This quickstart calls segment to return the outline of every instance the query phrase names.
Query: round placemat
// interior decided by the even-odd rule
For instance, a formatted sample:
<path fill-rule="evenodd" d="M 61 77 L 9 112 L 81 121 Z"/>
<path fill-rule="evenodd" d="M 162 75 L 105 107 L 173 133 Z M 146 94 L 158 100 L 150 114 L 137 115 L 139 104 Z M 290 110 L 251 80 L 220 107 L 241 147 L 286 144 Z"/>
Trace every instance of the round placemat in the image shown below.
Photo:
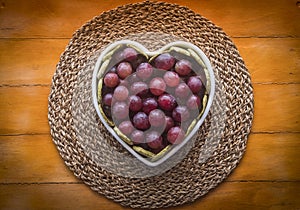
<path fill-rule="evenodd" d="M 52 138 L 61 156 L 70 170 L 93 190 L 125 206 L 136 208 L 157 208 L 175 206 L 190 202 L 204 195 L 224 180 L 237 165 L 242 157 L 246 147 L 247 137 L 250 132 L 253 116 L 253 93 L 250 76 L 235 46 L 228 36 L 221 29 L 208 20 L 185 7 L 172 4 L 146 1 L 141 3 L 125 5 L 101 14 L 88 22 L 78 30 L 74 34 L 63 54 L 62 54 L 52 81 L 51 92 L 49 98 L 49 111 L 48 115 Z M 92 107 L 91 100 L 81 101 L 79 108 L 74 111 L 74 94 L 78 89 L 78 77 L 84 77 L 84 72 L 92 72 L 94 63 L 92 58 L 104 47 L 116 40 L 135 34 L 147 33 L 152 32 L 169 34 L 179 37 L 196 45 L 207 55 L 213 67 L 217 79 L 216 94 L 214 102 L 214 114 L 210 113 L 197 133 L 196 138 L 199 138 L 183 160 L 175 166 L 162 174 L 144 178 L 133 178 L 117 175 L 99 166 L 86 152 L 79 141 L 78 130 L 78 124 L 89 133 L 89 126 L 76 115 Z M 99 132 L 110 144 L 122 153 L 127 153 L 105 129 L 102 124 L 98 122 Z M 205 159 L 201 159 L 203 152 L 212 153 Z M 164 40 L 153 39 L 154 42 L 163 42 Z M 218 137 L 218 141 L 207 141 Z M 92 140 L 92 136 L 85 137 Z M 215 127 L 223 129 L 211 129 Z M 92 97 L 91 93 L 88 97 Z"/>

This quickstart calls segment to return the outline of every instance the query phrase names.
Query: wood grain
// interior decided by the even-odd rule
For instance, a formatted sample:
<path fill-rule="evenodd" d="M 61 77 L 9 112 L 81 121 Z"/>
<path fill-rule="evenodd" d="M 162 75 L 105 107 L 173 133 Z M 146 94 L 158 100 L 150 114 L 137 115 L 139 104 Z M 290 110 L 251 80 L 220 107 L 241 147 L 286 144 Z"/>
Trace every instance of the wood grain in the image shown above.
<path fill-rule="evenodd" d="M 47 183 L 52 182 L 56 183 L 73 182 L 80 182 L 64 164 L 56 148 L 49 135 L 23 135 L 19 136 L 0 136 L 0 154 L 2 154 L 0 161 L 0 183 Z M 300 181 L 300 169 L 299 165 L 300 159 L 298 152 L 300 145 L 299 139 L 300 134 L 288 134 L 251 134 L 247 146 L 247 150 L 240 164 L 228 178 L 228 181 L 259 181 L 263 180 L 272 181 Z"/>
<path fill-rule="evenodd" d="M 54 74 L 60 55 L 68 43 L 69 39 L 16 39 L 0 39 L 0 51 L 5 53 L 1 54 L 0 59 L 1 66 L 0 77 L 0 85 L 33 84 L 50 84 L 53 73 Z M 234 38 L 233 40 L 236 44 L 251 74 L 253 83 L 300 83 L 300 39 L 290 38 L 280 38 L 276 39 L 264 38 Z"/>
<path fill-rule="evenodd" d="M 50 137 L 47 116 L 47 99 L 53 74 L 60 55 L 64 50 L 74 32 L 93 17 L 120 5 L 143 1 L 139 0 L 101 1 L 96 0 L 80 1 L 37 0 L 17 1 L 1 0 L 0 5 L 0 209 L 128 209 L 95 193 L 74 176 L 70 170 L 66 167 Z M 243 1 L 231 0 L 226 1 L 216 0 L 207 1 L 195 0 L 166 0 L 166 2 L 175 3 L 188 7 L 222 27 L 235 43 L 251 74 L 254 90 L 255 103 L 253 128 L 248 140 L 246 152 L 239 165 L 225 181 L 209 194 L 191 204 L 168 209 L 300 209 L 299 195 L 300 191 L 300 163 L 299 152 L 300 126 L 299 122 L 300 116 L 299 106 L 300 102 L 300 20 L 299 4 L 297 0 L 271 0 L 259 1 L 247 0 Z"/>
<path fill-rule="evenodd" d="M 227 210 L 238 209 L 294 209 L 300 205 L 298 195 L 300 183 L 296 182 L 280 182 L 276 183 L 268 182 L 223 182 L 220 186 L 204 197 L 191 204 L 169 209 L 223 209 Z M 86 186 L 82 184 L 62 184 L 20 185 L 0 185 L 0 203 L 3 209 L 103 209 L 108 210 L 123 209 L 127 209 L 93 192 Z"/>
<path fill-rule="evenodd" d="M 0 26 L 1 32 L 0 37 L 5 38 L 11 38 L 15 37 L 22 38 L 42 38 L 46 37 L 57 38 L 65 37 L 70 38 L 74 31 L 93 17 L 103 12 L 123 4 L 141 2 L 141 0 L 127 0 L 117 1 L 109 0 L 100 2 L 96 0 L 84 1 L 74 0 L 76 1 L 52 1 L 32 0 L 16 2 L 6 0 L 2 4 L 0 16 Z M 287 37 L 285 36 L 299 37 L 300 33 L 300 26 L 297 21 L 300 19 L 300 14 L 295 0 L 282 1 L 278 0 L 257 1 L 247 0 L 243 1 L 229 0 L 225 2 L 220 0 L 204 1 L 192 0 L 194 1 L 178 0 L 166 0 L 166 2 L 175 3 L 185 6 L 187 6 L 196 12 L 211 20 L 216 24 L 221 26 L 226 32 L 232 36 L 245 37 L 251 37 L 255 36 L 264 37 Z"/>

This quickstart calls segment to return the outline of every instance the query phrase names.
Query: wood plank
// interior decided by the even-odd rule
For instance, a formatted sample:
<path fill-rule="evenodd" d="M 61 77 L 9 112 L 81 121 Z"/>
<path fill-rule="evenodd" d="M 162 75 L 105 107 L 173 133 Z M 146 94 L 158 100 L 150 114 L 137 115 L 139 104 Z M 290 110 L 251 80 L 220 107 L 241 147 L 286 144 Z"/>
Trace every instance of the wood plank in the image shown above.
<path fill-rule="evenodd" d="M 254 85 L 254 121 L 252 129 L 253 132 L 259 132 L 263 131 L 272 132 L 300 132 L 300 121 L 299 123 L 300 115 L 299 109 L 300 99 L 300 84 L 280 85 L 258 85 Z"/>
<path fill-rule="evenodd" d="M 1 150 L 0 167 L 0 183 L 14 183 L 41 182 L 77 182 L 81 181 L 77 179 L 64 163 L 55 145 L 52 141 L 50 135 L 24 135 L 20 136 L 1 136 L 0 139 Z"/>
<path fill-rule="evenodd" d="M 4 87 L 0 88 L 0 134 L 12 134 L 35 133 L 50 133 L 47 116 L 48 110 L 48 96 L 50 92 L 50 87 L 28 87 Z"/>
<path fill-rule="evenodd" d="M 6 53 L 1 53 L 0 60 L 1 67 L 0 76 L 0 84 L 6 84 L 10 85 L 21 84 L 51 84 L 51 79 L 56 69 L 56 65 L 59 61 L 60 54 L 64 51 L 66 45 L 68 44 L 69 40 L 65 39 L 49 39 L 45 40 L 41 39 L 32 39 L 8 40 L 2 39 L 0 42 L 0 51 Z"/>
<path fill-rule="evenodd" d="M 237 47 L 251 75 L 252 83 L 300 83 L 300 39 L 292 39 L 288 38 L 282 39 L 281 38 L 275 39 L 253 38 L 245 39 L 247 38 L 234 38 L 233 40 Z"/>
<path fill-rule="evenodd" d="M 74 31 L 91 18 L 103 12 L 114 8 L 120 5 L 138 2 L 143 0 L 127 0 L 117 1 L 109 0 L 100 2 L 96 0 L 84 1 L 45 1 L 29 0 L 27 1 L 6 1 L 2 3 L 0 18 L 0 37 L 59 37 L 71 37 Z M 249 0 L 243 1 L 229 0 L 225 2 L 219 0 L 205 1 L 169 0 L 165 1 L 178 4 L 185 6 L 204 16 L 223 28 L 229 35 L 246 37 L 253 36 L 300 36 L 300 27 L 297 20 L 300 20 L 300 14 L 295 0 L 283 1 L 279 0 L 255 1 Z"/>
<path fill-rule="evenodd" d="M 38 183 L 79 182 L 73 174 L 65 165 L 49 135 L 26 135 L 22 136 L 0 136 L 0 183 Z M 238 166 L 228 178 L 227 181 L 245 181 L 250 180 L 257 181 L 261 180 L 278 181 L 284 181 L 295 180 L 299 181 L 300 173 L 300 169 L 299 165 L 300 159 L 299 153 L 300 141 L 299 143 L 300 134 L 251 134 L 247 146 L 247 150 Z"/>
<path fill-rule="evenodd" d="M 286 182 L 278 183 L 262 182 L 252 183 L 253 182 L 242 183 L 238 182 L 236 183 L 224 182 L 214 190 L 204 197 L 190 204 L 168 209 L 220 209 L 221 204 L 223 209 L 295 209 L 299 208 L 300 204 L 298 197 L 299 194 L 300 182 Z M 96 208 L 109 210 L 122 209 L 129 209 L 120 206 L 119 204 L 107 199 L 103 196 L 100 196 L 93 192 L 86 186 L 82 184 L 43 184 L 41 185 L 0 185 L 0 204 L 3 209 L 94 209 Z"/>
<path fill-rule="evenodd" d="M 49 87 L 41 87 L 24 86 L 20 87 L 0 87 L 0 96 L 2 100 L 0 102 L 0 134 L 4 135 L 36 133 L 49 133 L 48 119 L 47 118 Z M 255 84 L 254 89 L 255 106 L 254 109 L 254 121 L 252 131 L 255 132 L 300 132 L 300 114 L 298 106 L 300 103 L 300 97 L 299 93 L 300 89 L 300 84 L 280 85 L 263 85 Z"/>
<path fill-rule="evenodd" d="M 228 178 L 228 181 L 247 180 L 282 180 L 280 181 L 289 180 L 296 180 L 300 181 L 300 167 L 299 165 L 300 161 L 299 152 L 300 144 L 299 140 L 300 138 L 300 134 L 290 133 L 277 133 L 275 134 L 251 134 L 248 139 L 246 152 L 243 157 L 238 166 Z"/>
<path fill-rule="evenodd" d="M 14 85 L 21 84 L 50 84 L 53 73 L 54 74 L 60 55 L 64 50 L 69 40 L 67 39 L 22 39 L 12 40 L 0 39 L 0 51 L 3 52 L 0 57 L 0 84 Z M 299 39 L 289 38 L 281 38 L 275 39 L 261 38 L 257 39 L 249 38 L 234 38 L 233 40 L 240 51 L 241 55 L 245 62 L 251 74 L 253 83 L 300 83 L 300 43 Z"/>

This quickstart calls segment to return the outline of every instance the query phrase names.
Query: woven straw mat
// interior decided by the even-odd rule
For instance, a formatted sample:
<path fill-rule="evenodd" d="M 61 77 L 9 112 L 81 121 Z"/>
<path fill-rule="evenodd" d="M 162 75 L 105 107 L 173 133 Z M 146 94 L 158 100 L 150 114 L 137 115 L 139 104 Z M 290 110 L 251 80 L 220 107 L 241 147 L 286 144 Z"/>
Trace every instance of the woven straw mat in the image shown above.
<path fill-rule="evenodd" d="M 51 129 L 51 134 L 62 158 L 73 173 L 93 190 L 122 205 L 137 208 L 157 208 L 181 205 L 193 201 L 202 196 L 222 182 L 238 164 L 246 148 L 247 137 L 250 132 L 253 116 L 253 92 L 249 74 L 234 44 L 221 29 L 208 20 L 185 7 L 172 4 L 145 1 L 141 3 L 125 5 L 101 14 L 88 22 L 75 32 L 67 47 L 61 56 L 52 83 L 51 92 L 49 98 L 49 122 Z M 222 125 L 215 124 L 224 128 L 221 133 L 208 132 L 214 117 L 209 115 L 197 134 L 202 141 L 197 142 L 182 161 L 174 167 L 160 175 L 144 178 L 128 178 L 111 173 L 95 164 L 85 153 L 84 149 L 79 145 L 74 125 L 74 115 L 71 110 L 73 93 L 77 82 L 78 72 L 88 67 L 92 56 L 103 47 L 116 40 L 131 34 L 145 33 L 147 32 L 158 32 L 175 36 L 194 44 L 204 51 L 212 65 L 219 84 L 217 88 L 224 96 L 216 94 L 215 103 L 224 99 L 224 105 L 218 108 L 224 112 L 224 121 Z M 204 141 L 208 134 L 212 138 L 218 134 L 220 138 L 211 156 L 204 162 L 199 161 L 199 155 Z M 103 125 L 98 125 L 106 140 L 120 150 L 124 150 L 119 144 L 105 129 Z M 93 107 L 91 102 L 82 103 L 87 106 L 77 110 L 84 112 L 86 107 Z"/>

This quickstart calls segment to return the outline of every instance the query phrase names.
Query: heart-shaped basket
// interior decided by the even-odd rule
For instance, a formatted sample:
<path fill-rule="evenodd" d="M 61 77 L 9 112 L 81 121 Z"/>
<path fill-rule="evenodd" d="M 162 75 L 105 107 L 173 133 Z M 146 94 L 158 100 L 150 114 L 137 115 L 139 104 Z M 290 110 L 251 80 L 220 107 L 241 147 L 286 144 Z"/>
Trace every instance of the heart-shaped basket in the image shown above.
<path fill-rule="evenodd" d="M 103 50 L 96 63 L 93 74 L 92 81 L 92 93 L 94 106 L 101 121 L 109 132 L 113 135 L 116 140 L 134 156 L 139 160 L 148 166 L 154 167 L 159 165 L 175 154 L 178 150 L 185 146 L 188 141 L 193 137 L 207 116 L 213 100 L 215 91 L 215 77 L 209 60 L 203 52 L 196 46 L 188 42 L 180 41 L 172 42 L 166 45 L 155 52 L 151 52 L 141 44 L 137 42 L 129 40 L 121 40 L 111 44 Z M 134 145 L 130 138 L 122 133 L 115 124 L 105 113 L 101 105 L 102 95 L 103 76 L 108 72 L 112 65 L 112 59 L 117 53 L 119 48 L 129 47 L 134 49 L 139 53 L 144 55 L 149 63 L 157 56 L 164 53 L 176 53 L 189 58 L 201 66 L 201 70 L 194 72 L 201 77 L 204 83 L 206 90 L 206 92 L 202 100 L 202 107 L 197 115 L 189 125 L 182 142 L 178 144 L 169 144 L 156 154 L 144 148 L 137 145 Z"/>

